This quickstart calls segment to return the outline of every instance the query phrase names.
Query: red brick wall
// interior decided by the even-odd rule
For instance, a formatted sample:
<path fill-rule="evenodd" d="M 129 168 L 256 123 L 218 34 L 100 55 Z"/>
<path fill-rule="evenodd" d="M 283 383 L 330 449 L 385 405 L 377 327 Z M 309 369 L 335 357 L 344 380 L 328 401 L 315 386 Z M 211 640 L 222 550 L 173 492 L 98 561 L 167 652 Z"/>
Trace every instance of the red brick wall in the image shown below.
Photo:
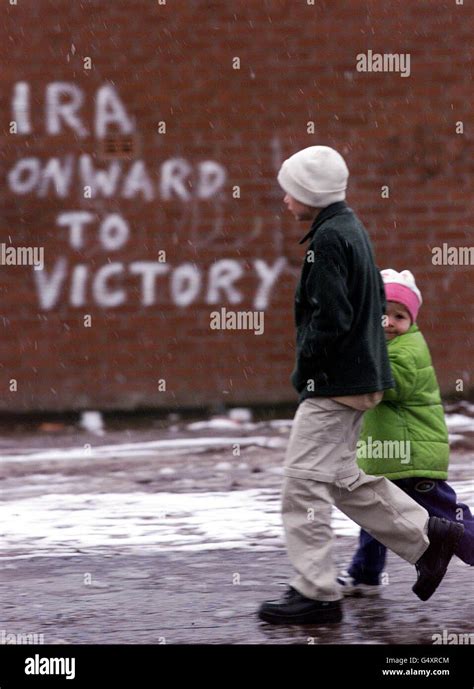
<path fill-rule="evenodd" d="M 413 270 L 425 298 L 419 321 L 429 341 L 443 391 L 450 394 L 461 379 L 465 396 L 472 387 L 472 266 L 433 266 L 431 248 L 443 245 L 470 246 L 473 203 L 469 180 L 473 167 L 471 100 L 473 9 L 470 2 L 419 0 L 295 0 L 167 0 L 165 5 L 153 0 L 18 0 L 15 6 L 4 0 L 1 10 L 1 241 L 10 246 L 35 246 L 44 248 L 45 271 L 36 271 L 30 266 L 0 266 L 1 328 L 0 349 L 0 409 L 9 411 L 196 406 L 222 401 L 230 404 L 295 400 L 289 381 L 293 358 L 292 296 L 304 249 L 297 242 L 307 229 L 285 213 L 275 175 L 283 159 L 302 147 L 320 143 L 334 146 L 346 157 L 351 173 L 348 200 L 364 221 L 374 242 L 379 266 Z M 211 331 L 209 312 L 223 307 L 235 310 L 265 309 L 265 334 L 258 336 L 251 331 Z M 357 72 L 357 55 L 368 52 L 410 54 L 411 74 Z M 104 160 L 104 136 L 122 130 L 134 144 L 129 160 Z M 88 196 L 79 164 L 109 171 L 109 189 Z M 89 213 L 82 233 L 71 234 L 60 218 L 71 212 Z M 266 299 L 261 296 L 258 266 L 279 269 Z M 216 289 L 216 271 L 234 270 L 233 290 Z M 148 271 L 166 271 L 156 277 L 154 293 L 142 290 L 143 261 Z M 51 179 L 54 158 L 63 171 L 55 184 Z M 383 185 L 389 186 L 389 199 L 380 196 Z M 75 98 L 80 106 L 60 110 Z M 464 134 L 456 133 L 456 122 L 463 122 Z M 307 133 L 307 122 L 314 122 L 315 133 Z M 240 198 L 233 198 L 234 186 L 240 186 Z M 158 261 L 164 249 L 167 262 Z M 241 69 L 232 68 L 237 56 Z"/>

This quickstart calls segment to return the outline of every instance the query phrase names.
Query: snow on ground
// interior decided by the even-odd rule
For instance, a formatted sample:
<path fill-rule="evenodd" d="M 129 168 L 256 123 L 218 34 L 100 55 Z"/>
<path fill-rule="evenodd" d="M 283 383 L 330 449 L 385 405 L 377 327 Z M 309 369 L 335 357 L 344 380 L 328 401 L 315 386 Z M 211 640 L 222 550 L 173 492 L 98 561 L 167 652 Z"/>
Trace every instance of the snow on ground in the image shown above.
<path fill-rule="evenodd" d="M 229 418 L 215 417 L 209 421 L 185 423 L 160 433 L 138 437 L 136 442 L 109 433 L 108 444 L 97 444 L 94 440 L 81 444 L 81 434 L 74 438 L 75 447 L 36 447 L 15 445 L 3 448 L 4 480 L 4 502 L 0 506 L 2 558 L 101 552 L 106 554 L 248 548 L 266 550 L 284 547 L 280 511 L 281 483 L 274 478 L 282 474 L 282 463 L 292 419 L 277 419 L 253 423 L 247 410 L 242 409 Z M 460 500 L 473 506 L 472 456 L 454 453 L 451 468 L 454 487 Z M 473 431 L 473 420 L 458 410 L 445 416 L 453 439 L 464 439 Z M 334 507 L 333 525 L 336 535 L 357 536 L 358 527 Z M 237 443 L 243 450 L 242 456 L 233 457 L 232 450 Z M 151 487 L 148 493 L 136 481 L 138 476 Z M 176 483 L 174 493 L 169 481 L 174 477 L 183 481 Z M 471 408 L 463 407 L 461 411 L 472 412 Z M 195 437 L 204 431 L 206 437 Z"/>
<path fill-rule="evenodd" d="M 32 498 L 15 500 L 0 505 L 0 522 L 3 526 L 2 557 L 60 556 L 96 551 L 115 553 L 181 551 L 224 549 L 273 549 L 284 546 L 280 510 L 280 491 L 272 489 L 254 489 L 227 492 L 187 493 L 158 493 L 48 494 Z M 334 507 L 332 521 L 336 535 L 357 536 L 359 527 Z M 452 483 L 460 499 L 473 504 L 472 484 L 469 480 Z"/>
<path fill-rule="evenodd" d="M 473 418 L 462 414 L 453 413 L 455 414 L 446 414 L 446 421 L 449 431 L 457 431 L 458 433 L 464 431 L 474 431 L 474 422 Z"/>
<path fill-rule="evenodd" d="M 142 442 L 130 442 L 105 445 L 96 445 L 92 443 L 85 443 L 81 446 L 70 448 L 26 448 L 5 448 L 2 453 L 2 462 L 55 461 L 89 459 L 109 459 L 133 456 L 137 457 L 156 456 L 163 452 L 170 454 L 185 454 L 191 451 L 195 453 L 204 452 L 209 449 L 231 448 L 238 443 L 241 447 L 256 446 L 267 448 L 284 448 L 288 440 L 281 435 L 289 433 L 293 419 L 277 419 L 266 422 L 240 422 L 230 418 L 214 417 L 209 420 L 184 424 L 182 432 L 194 434 L 205 431 L 230 431 L 235 435 L 229 436 L 215 436 L 171 438 Z M 454 413 L 445 415 L 452 442 L 463 440 L 465 433 L 474 431 L 474 419 L 463 414 Z M 261 431 L 260 435 L 245 436 L 244 432 Z M 280 436 L 274 436 L 276 430 Z"/>
<path fill-rule="evenodd" d="M 265 436 L 216 437 L 182 438 L 130 443 L 118 443 L 110 445 L 102 445 L 92 446 L 89 442 L 77 448 L 11 450 L 2 452 L 2 462 L 47 461 L 58 461 L 84 459 L 103 459 L 110 458 L 156 456 L 162 451 L 166 451 L 166 454 L 187 454 L 190 450 L 194 453 L 212 448 L 216 449 L 231 448 L 236 445 L 243 447 L 253 445 L 270 448 L 284 447 L 287 442 L 284 438 Z"/>
<path fill-rule="evenodd" d="M 273 490 L 245 490 L 245 491 L 198 493 L 174 493 L 84 494 L 75 495 L 53 494 L 9 502 L 0 506 L 0 521 L 4 526 L 2 549 L 4 555 L 22 554 L 27 555 L 62 555 L 99 549 L 108 549 L 112 552 L 190 550 L 260 547 L 265 549 L 283 546 L 280 507 L 280 492 Z M 338 534 L 355 535 L 358 528 L 344 515 L 334 509 L 333 524 Z"/>

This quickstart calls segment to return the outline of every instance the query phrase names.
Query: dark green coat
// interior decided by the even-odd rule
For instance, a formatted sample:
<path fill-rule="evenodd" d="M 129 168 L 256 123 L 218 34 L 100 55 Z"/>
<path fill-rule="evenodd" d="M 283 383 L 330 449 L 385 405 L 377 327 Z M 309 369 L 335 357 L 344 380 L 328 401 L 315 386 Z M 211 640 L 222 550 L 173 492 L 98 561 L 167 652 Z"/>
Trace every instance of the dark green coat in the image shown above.
<path fill-rule="evenodd" d="M 296 361 L 291 380 L 298 393 L 300 402 L 308 397 L 353 395 L 381 391 L 393 386 L 382 323 L 385 301 L 383 282 L 375 263 L 370 240 L 361 222 L 345 202 L 337 202 L 322 210 L 313 222 L 310 230 L 300 243 L 310 239 L 295 296 Z"/>
<path fill-rule="evenodd" d="M 394 389 L 386 390 L 382 402 L 364 414 L 358 449 L 359 466 L 368 474 L 383 475 L 390 479 L 400 479 L 419 476 L 437 479 L 446 479 L 449 456 L 448 434 L 437 380 L 426 341 L 415 323 L 404 335 L 397 336 L 388 342 L 389 361 L 396 384 Z M 410 448 L 409 453 L 405 451 L 396 451 L 397 447 Z M 404 444 L 393 445 L 389 441 L 404 441 Z M 383 458 L 376 457 L 382 447 Z M 374 445 L 374 441 L 386 441 L 384 445 L 380 442 Z M 372 457 L 363 457 L 371 451 Z"/>

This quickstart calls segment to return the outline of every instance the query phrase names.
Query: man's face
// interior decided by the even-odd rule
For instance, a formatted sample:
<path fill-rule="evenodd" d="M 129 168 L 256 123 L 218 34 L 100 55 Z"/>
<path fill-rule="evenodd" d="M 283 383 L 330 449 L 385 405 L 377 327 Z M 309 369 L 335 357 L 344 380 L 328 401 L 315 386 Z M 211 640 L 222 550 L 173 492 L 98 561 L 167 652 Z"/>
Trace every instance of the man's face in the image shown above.
<path fill-rule="evenodd" d="M 408 311 L 403 305 L 397 302 L 388 301 L 386 307 L 386 316 L 384 330 L 386 339 L 390 340 L 407 332 L 411 325 L 411 319 Z"/>
<path fill-rule="evenodd" d="M 303 204 L 295 199 L 287 193 L 283 200 L 288 209 L 293 215 L 296 219 L 301 221 L 310 220 L 314 219 L 318 211 L 318 209 Z"/>

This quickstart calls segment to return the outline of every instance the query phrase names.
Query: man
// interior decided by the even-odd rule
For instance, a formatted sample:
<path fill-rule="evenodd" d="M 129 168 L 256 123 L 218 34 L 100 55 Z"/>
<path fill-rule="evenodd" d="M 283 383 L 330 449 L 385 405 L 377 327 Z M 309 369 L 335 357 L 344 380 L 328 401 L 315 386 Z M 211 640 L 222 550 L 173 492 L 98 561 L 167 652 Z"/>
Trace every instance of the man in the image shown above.
<path fill-rule="evenodd" d="M 299 404 L 293 424 L 285 460 L 282 512 L 288 555 L 297 573 L 282 600 L 263 603 L 258 613 L 262 620 L 275 624 L 312 624 L 338 622 L 342 619 L 341 593 L 332 559 L 331 509 L 334 504 L 369 533 L 408 562 L 416 565 L 418 576 L 413 591 L 424 601 L 431 596 L 443 578 L 457 542 L 463 531 L 462 525 L 434 517 L 384 477 L 368 476 L 357 467 L 356 449 L 363 412 L 379 403 L 385 389 L 394 387 L 388 359 L 382 322 L 385 300 L 382 280 L 375 264 L 370 240 L 362 224 L 344 200 L 349 173 L 345 161 L 337 151 L 325 146 L 312 146 L 296 153 L 283 163 L 278 176 L 279 184 L 286 193 L 284 202 L 298 221 L 312 221 L 310 230 L 300 242 L 310 240 L 295 297 L 296 363 L 291 380 L 299 395 Z"/>

